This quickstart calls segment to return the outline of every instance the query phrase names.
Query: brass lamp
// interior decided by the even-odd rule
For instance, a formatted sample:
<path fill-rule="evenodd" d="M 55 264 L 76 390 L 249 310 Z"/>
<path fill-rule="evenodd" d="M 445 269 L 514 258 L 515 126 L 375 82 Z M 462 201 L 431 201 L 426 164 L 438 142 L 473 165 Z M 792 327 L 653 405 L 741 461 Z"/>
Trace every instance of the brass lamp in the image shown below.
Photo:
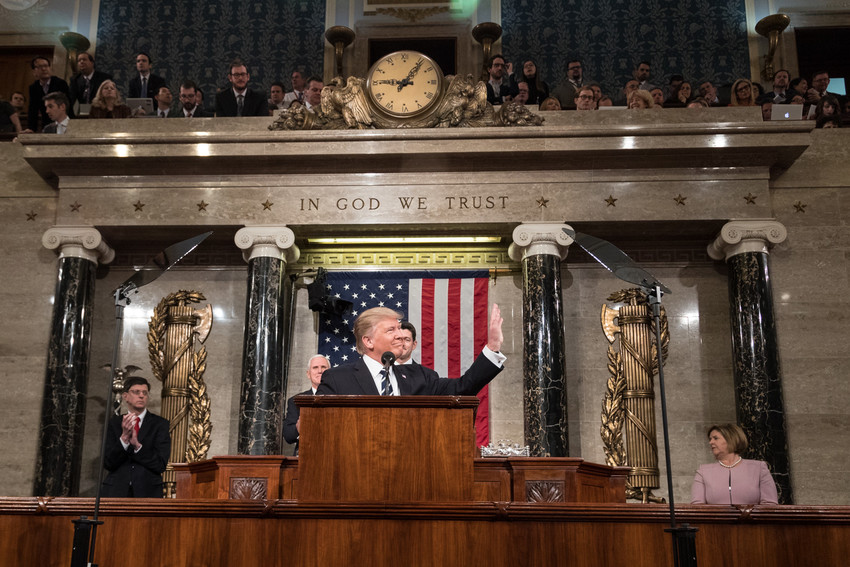
<path fill-rule="evenodd" d="M 473 38 L 483 46 L 483 63 L 484 73 L 483 77 L 486 81 L 486 69 L 487 63 L 491 56 L 492 44 L 500 38 L 502 34 L 502 29 L 500 25 L 493 22 L 484 22 L 475 26 L 472 31 Z"/>
<path fill-rule="evenodd" d="M 789 16 L 785 14 L 773 14 L 761 19 L 755 26 L 755 31 L 760 35 L 769 39 L 769 48 L 768 52 L 764 57 L 764 66 L 761 73 L 764 80 L 772 80 L 774 76 L 774 61 L 773 61 L 781 33 L 787 28 L 791 21 Z"/>
<path fill-rule="evenodd" d="M 325 34 L 326 40 L 334 46 L 336 73 L 337 76 L 343 76 L 343 52 L 345 48 L 352 43 L 355 37 L 355 32 L 346 26 L 334 26 L 326 30 Z"/>
<path fill-rule="evenodd" d="M 80 52 L 84 52 L 90 48 L 90 41 L 84 36 L 78 33 L 69 31 L 62 33 L 59 37 L 60 43 L 65 47 L 67 54 L 67 61 L 64 79 L 68 80 L 73 74 L 77 72 L 77 56 Z"/>

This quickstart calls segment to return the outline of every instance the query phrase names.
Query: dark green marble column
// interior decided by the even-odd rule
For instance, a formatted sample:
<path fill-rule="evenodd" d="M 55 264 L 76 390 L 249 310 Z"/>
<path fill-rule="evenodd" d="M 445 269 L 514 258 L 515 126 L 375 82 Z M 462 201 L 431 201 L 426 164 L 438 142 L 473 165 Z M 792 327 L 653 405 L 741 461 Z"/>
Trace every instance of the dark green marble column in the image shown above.
<path fill-rule="evenodd" d="M 561 294 L 561 261 L 566 257 L 567 247 L 573 241 L 560 230 L 568 225 L 548 223 L 524 223 L 515 229 L 510 254 L 513 259 L 523 261 L 523 365 L 524 387 L 524 422 L 525 442 L 529 447 L 531 456 L 567 457 L 569 453 L 564 341 L 564 321 Z"/>
<path fill-rule="evenodd" d="M 284 335 L 289 326 L 284 317 L 285 310 L 284 277 L 287 260 L 297 260 L 297 249 L 294 245 L 294 235 L 289 228 L 280 227 L 247 227 L 239 230 L 235 238 L 237 245 L 244 250 L 243 255 L 248 262 L 247 296 L 244 334 L 238 439 L 238 453 L 246 455 L 265 455 L 280 454 L 282 450 L 281 438 L 284 395 L 286 390 L 284 375 Z"/>
<path fill-rule="evenodd" d="M 786 230 L 780 223 L 761 221 L 735 221 L 724 226 L 719 237 L 708 251 L 716 260 L 725 256 L 728 267 L 730 313 L 737 421 L 748 435 L 749 448 L 745 457 L 767 461 L 777 485 L 780 503 L 789 504 L 793 502 L 779 353 L 767 250 L 768 243 L 777 243 L 785 240 Z"/>
<path fill-rule="evenodd" d="M 96 271 L 99 257 L 107 263 L 113 259 L 115 253 L 103 243 L 99 232 L 94 229 L 57 227 L 47 231 L 43 238 L 44 245 L 60 252 L 49 343 L 33 492 L 35 496 L 77 496 L 79 491 L 86 406 L 87 384 Z"/>

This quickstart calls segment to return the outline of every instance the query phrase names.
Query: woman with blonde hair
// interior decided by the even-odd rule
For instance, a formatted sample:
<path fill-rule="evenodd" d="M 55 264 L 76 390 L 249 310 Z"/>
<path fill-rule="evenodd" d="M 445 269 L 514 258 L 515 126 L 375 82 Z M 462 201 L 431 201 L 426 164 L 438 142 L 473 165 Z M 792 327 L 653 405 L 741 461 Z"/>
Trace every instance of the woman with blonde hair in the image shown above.
<path fill-rule="evenodd" d="M 654 107 L 654 102 L 653 98 L 649 92 L 641 89 L 633 91 L 629 96 L 628 103 L 628 109 L 649 109 Z"/>
<path fill-rule="evenodd" d="M 89 118 L 128 118 L 133 116 L 133 112 L 124 102 L 114 82 L 110 80 L 106 80 L 100 85 L 92 102 L 89 114 Z"/>
<path fill-rule="evenodd" d="M 701 465 L 696 473 L 692 488 L 691 504 L 720 504 L 737 505 L 760 504 L 778 504 L 778 499 L 776 486 L 765 461 L 744 459 L 741 455 L 748 447 L 747 437 L 741 427 L 735 424 L 712 425 L 708 430 L 709 447 L 715 459 L 713 463 Z"/>
<path fill-rule="evenodd" d="M 743 78 L 734 81 L 731 90 L 731 99 L 730 106 L 756 106 L 756 96 L 755 91 L 750 80 Z"/>

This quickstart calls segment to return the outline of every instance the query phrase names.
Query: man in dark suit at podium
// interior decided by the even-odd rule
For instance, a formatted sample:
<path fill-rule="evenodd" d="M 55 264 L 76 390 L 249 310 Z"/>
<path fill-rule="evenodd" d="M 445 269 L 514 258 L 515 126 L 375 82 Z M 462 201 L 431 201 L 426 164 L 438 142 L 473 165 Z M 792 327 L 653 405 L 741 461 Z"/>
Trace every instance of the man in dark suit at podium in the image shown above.
<path fill-rule="evenodd" d="M 398 358 L 403 354 L 404 346 L 400 314 L 388 308 L 380 307 L 369 309 L 360 314 L 355 322 L 354 333 L 358 352 L 364 356 L 353 364 L 341 365 L 325 371 L 317 391 L 317 395 L 475 395 L 501 371 L 506 357 L 499 352 L 503 340 L 502 319 L 498 305 L 493 304 L 488 329 L 488 342 L 467 372 L 458 379 L 439 378 L 433 370 L 420 366 L 403 365 L 391 366 L 387 373 L 380 359 L 385 352 L 391 352 Z"/>
<path fill-rule="evenodd" d="M 128 408 L 128 413 L 110 418 L 107 434 L 105 458 L 105 467 L 110 473 L 103 483 L 102 497 L 113 497 L 163 498 L 163 485 L 162 474 L 165 470 L 170 456 L 171 441 L 168 420 L 149 412 L 146 408 L 149 398 L 150 385 L 146 379 L 139 377 L 130 377 L 125 382 L 122 397 Z"/>
<path fill-rule="evenodd" d="M 287 411 L 283 426 L 283 436 L 287 443 L 295 444 L 294 456 L 298 456 L 298 442 L 300 435 L 300 410 L 295 403 L 294 395 L 287 400 Z M 322 375 L 330 366 L 329 360 L 323 355 L 317 354 L 310 358 L 308 364 L 307 375 L 311 384 L 311 388 L 296 395 L 315 395 L 321 380 Z"/>

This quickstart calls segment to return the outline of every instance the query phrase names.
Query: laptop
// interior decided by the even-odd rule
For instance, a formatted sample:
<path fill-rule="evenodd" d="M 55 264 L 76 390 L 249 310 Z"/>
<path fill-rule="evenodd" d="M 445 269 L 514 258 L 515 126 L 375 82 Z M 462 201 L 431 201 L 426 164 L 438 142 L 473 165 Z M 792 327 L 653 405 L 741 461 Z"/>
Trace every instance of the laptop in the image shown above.
<path fill-rule="evenodd" d="M 786 121 L 791 120 L 802 120 L 803 104 L 773 104 L 771 111 L 771 121 L 782 120 Z"/>
<path fill-rule="evenodd" d="M 154 114 L 153 100 L 149 98 L 127 98 L 126 103 L 132 110 L 136 110 L 136 109 L 141 107 L 144 111 L 146 116 L 150 116 Z"/>

